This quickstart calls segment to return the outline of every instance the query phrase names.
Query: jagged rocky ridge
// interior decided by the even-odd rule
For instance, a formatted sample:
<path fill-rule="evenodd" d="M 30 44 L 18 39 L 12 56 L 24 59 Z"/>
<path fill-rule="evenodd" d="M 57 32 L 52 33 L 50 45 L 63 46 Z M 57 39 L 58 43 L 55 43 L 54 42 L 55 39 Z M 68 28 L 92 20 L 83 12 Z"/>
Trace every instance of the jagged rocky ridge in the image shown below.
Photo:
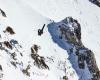
<path fill-rule="evenodd" d="M 63 20 L 60 22 L 56 23 L 54 22 L 48 25 L 49 31 L 51 34 L 53 41 L 59 45 L 59 46 L 68 51 L 69 55 L 69 58 L 73 56 L 70 55 L 75 55 L 77 56 L 77 60 L 75 61 L 79 64 L 76 64 L 73 66 L 77 65 L 75 68 L 77 73 L 77 66 L 79 69 L 83 69 L 83 70 L 87 67 L 90 74 L 91 74 L 91 78 L 89 79 L 94 80 L 100 80 L 100 72 L 96 63 L 96 60 L 93 52 L 89 49 L 84 46 L 84 44 L 82 44 L 81 37 L 81 26 L 79 22 L 71 17 L 67 17 L 67 18 Z M 82 80 L 81 76 L 79 80 Z M 74 62 L 70 59 L 72 61 L 72 65 Z M 87 80 L 86 78 L 85 80 Z M 54 32 L 56 33 L 53 33 Z"/>
<path fill-rule="evenodd" d="M 99 8 L 100 6 L 100 0 L 89 0 L 90 2 L 98 6 Z"/>

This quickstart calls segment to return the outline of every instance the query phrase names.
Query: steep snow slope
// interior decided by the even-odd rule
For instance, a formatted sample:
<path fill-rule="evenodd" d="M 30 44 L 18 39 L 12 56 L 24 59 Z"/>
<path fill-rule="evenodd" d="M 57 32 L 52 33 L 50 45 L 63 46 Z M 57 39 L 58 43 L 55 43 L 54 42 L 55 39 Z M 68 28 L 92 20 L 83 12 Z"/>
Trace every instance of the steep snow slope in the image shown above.
<path fill-rule="evenodd" d="M 47 24 L 51 22 L 49 19 L 44 17 L 39 14 L 33 9 L 28 5 L 20 0 L 0 0 L 0 8 L 4 11 L 5 11 L 7 17 L 3 17 L 0 13 L 0 31 L 1 37 L 0 42 L 1 46 L 0 55 L 0 64 L 2 68 L 0 71 L 0 79 L 3 80 L 63 80 L 63 78 L 64 76 L 70 80 L 74 80 L 72 79 L 78 80 L 78 76 L 72 66 L 70 62 L 67 58 L 68 58 L 67 52 L 61 48 L 56 44 L 53 42 L 49 32 L 48 31 L 47 27 L 45 27 L 44 33 L 41 37 L 37 35 L 37 30 L 43 26 L 43 24 Z M 35 60 L 31 58 L 31 48 L 33 45 L 34 44 L 40 46 L 38 53 L 40 60 L 43 55 L 43 61 L 45 58 L 45 63 L 49 66 L 49 70 L 47 69 L 43 69 L 39 68 L 34 64 Z M 8 26 L 9 26 L 14 30 L 15 34 L 13 35 L 9 34 L 8 32 L 4 32 L 4 31 L 7 27 Z M 28 68 L 29 72 L 25 71 L 26 68 L 27 70 Z M 5 41 L 9 43 L 6 45 Z M 14 44 L 11 44 L 12 43 Z"/>
<path fill-rule="evenodd" d="M 6 20 L 4 21 L 9 25 L 10 22 L 12 27 L 13 25 L 14 29 L 19 33 L 16 34 L 21 35 L 17 37 L 22 40 L 22 39 L 26 39 L 26 36 L 28 37 L 30 36 L 27 36 L 29 33 L 34 31 L 34 27 L 36 26 L 43 25 L 43 23 L 48 23 L 48 19 L 47 19 L 43 17 L 35 11 L 30 7 L 26 7 L 29 5 L 23 3 L 20 1 L 18 1 L 14 0 L 16 1 L 11 0 L 13 1 L 5 0 L 0 0 L 1 5 L 0 3 L 1 8 L 5 11 L 8 16 Z M 9 22 L 7 21 L 9 18 Z M 36 28 L 35 30 L 37 30 Z M 16 7 L 13 7 L 14 6 Z"/>
<path fill-rule="evenodd" d="M 7 17 L 3 17 L 0 13 L 0 29 L 1 39 L 0 41 L 2 45 L 1 48 L 0 53 L 0 63 L 2 67 L 2 70 L 0 70 L 0 75 L 2 80 L 65 80 L 69 79 L 67 80 L 89 80 L 90 77 L 91 79 L 91 74 L 89 74 L 87 67 L 83 70 L 79 69 L 76 64 L 77 64 L 77 59 L 76 55 L 73 55 L 69 56 L 68 52 L 53 41 L 51 33 L 55 35 L 56 31 L 55 30 L 50 32 L 50 30 L 48 33 L 49 25 L 47 28 L 47 25 L 53 22 L 53 20 L 57 22 L 65 18 L 66 17 L 71 16 L 75 19 L 77 19 L 81 26 L 82 34 L 82 41 L 85 46 L 90 49 L 95 53 L 96 61 L 100 69 L 99 57 L 100 57 L 99 52 L 100 54 L 99 47 L 100 38 L 99 40 L 100 33 L 99 32 L 100 19 L 99 21 L 100 17 L 99 11 L 100 13 L 100 8 L 91 3 L 87 0 L 43 0 L 41 3 L 41 0 L 29 0 L 31 1 L 25 0 L 0 0 L 0 8 L 6 12 Z M 11 34 L 7 33 L 2 32 L 6 29 L 7 25 L 12 27 L 16 34 L 14 35 L 9 35 Z M 19 43 L 15 44 L 12 44 L 12 49 L 10 49 L 3 43 L 6 41 L 10 42 L 12 41 L 16 41 Z M 42 28 L 43 24 L 46 24 L 44 31 L 42 36 L 38 36 L 38 29 Z M 34 48 L 34 44 L 38 46 L 39 46 L 38 52 L 35 51 L 36 54 L 33 54 L 32 51 Z M 36 60 L 38 63 L 37 59 L 41 62 L 39 62 L 40 65 L 37 65 Z M 58 26 L 58 22 L 57 24 L 52 26 L 53 27 Z M 29 71 L 27 73 L 26 69 L 27 70 Z M 64 48 L 68 48 L 68 44 L 67 47 Z"/>
<path fill-rule="evenodd" d="M 22 0 L 24 1 L 37 11 L 53 20 L 57 22 L 63 19 L 68 16 L 72 16 L 74 18 L 78 20 L 81 25 L 82 31 L 82 41 L 85 46 L 92 50 L 95 54 L 96 59 L 99 67 L 100 69 L 100 64 L 99 60 L 100 54 L 99 55 L 100 51 L 100 36 L 99 38 L 100 34 L 100 26 L 99 28 L 100 24 L 100 7 L 99 7 L 95 5 L 90 2 L 88 1 L 90 0 L 50 0 L 46 1 L 48 0 L 43 0 L 43 2 L 40 1 L 42 0 L 32 0 L 28 1 L 26 0 Z"/>

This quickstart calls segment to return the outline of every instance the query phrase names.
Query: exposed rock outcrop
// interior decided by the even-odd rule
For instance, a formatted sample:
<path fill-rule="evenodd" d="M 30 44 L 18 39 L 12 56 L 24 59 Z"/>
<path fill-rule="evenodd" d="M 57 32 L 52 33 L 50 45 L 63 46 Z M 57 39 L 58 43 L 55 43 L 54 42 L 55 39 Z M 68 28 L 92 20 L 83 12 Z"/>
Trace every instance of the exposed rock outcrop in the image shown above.
<path fill-rule="evenodd" d="M 100 0 L 88 0 L 91 2 L 99 7 L 100 7 Z"/>
<path fill-rule="evenodd" d="M 66 19 L 62 20 L 62 21 L 57 23 L 53 23 L 49 25 L 47 26 L 49 26 L 49 30 L 51 34 L 54 41 L 55 42 L 61 47 L 67 50 L 69 52 L 67 53 L 71 53 L 68 55 L 73 54 L 75 54 L 77 57 L 77 61 L 79 69 L 83 69 L 83 71 L 86 67 L 87 64 L 87 67 L 91 75 L 92 75 L 91 80 L 100 80 L 100 72 L 96 63 L 95 57 L 93 52 L 89 49 L 85 47 L 81 40 L 81 26 L 78 21 L 74 19 L 71 17 L 67 17 Z M 65 44 L 65 46 L 61 44 L 60 44 L 61 42 Z M 53 29 L 55 32 L 55 34 L 52 33 Z M 68 47 L 66 47 L 67 44 Z M 51 27 L 53 28 L 50 28 Z"/>
<path fill-rule="evenodd" d="M 0 11 L 3 17 L 7 17 L 5 12 L 1 9 L 0 10 Z"/>
<path fill-rule="evenodd" d="M 40 56 L 37 54 L 39 47 L 38 45 L 33 45 L 31 48 L 31 57 L 34 61 L 34 65 L 35 65 L 39 68 L 45 69 L 49 69 L 48 65 L 45 63 L 45 58 L 42 56 Z"/>
<path fill-rule="evenodd" d="M 7 32 L 11 34 L 12 35 L 16 33 L 14 31 L 9 25 L 4 32 Z"/>

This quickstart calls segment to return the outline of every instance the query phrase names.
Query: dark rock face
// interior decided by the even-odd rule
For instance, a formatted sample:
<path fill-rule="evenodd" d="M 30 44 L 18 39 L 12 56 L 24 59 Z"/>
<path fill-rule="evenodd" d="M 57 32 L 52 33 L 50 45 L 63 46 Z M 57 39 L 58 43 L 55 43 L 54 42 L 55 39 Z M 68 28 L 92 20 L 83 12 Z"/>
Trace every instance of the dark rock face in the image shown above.
<path fill-rule="evenodd" d="M 99 8 L 100 6 L 100 0 L 89 0 L 90 2 L 98 6 Z"/>
<path fill-rule="evenodd" d="M 76 44 L 76 43 L 80 43 L 80 40 L 81 40 L 81 28 L 80 25 L 77 20 L 74 20 L 72 17 L 68 17 L 68 18 L 66 18 L 65 20 L 62 21 L 65 22 L 65 24 L 63 24 L 63 26 L 61 25 L 61 26 L 59 26 L 59 30 L 61 32 L 61 37 L 65 36 L 65 37 L 67 41 L 71 42 L 71 43 Z M 66 24 L 67 23 L 67 24 Z M 71 24 L 71 25 L 70 24 Z M 67 26 L 67 27 L 66 27 Z"/>
<path fill-rule="evenodd" d="M 0 11 L 3 17 L 7 17 L 5 12 L 1 9 L 0 10 Z"/>
<path fill-rule="evenodd" d="M 49 26 L 50 28 L 51 26 L 52 28 L 48 29 L 50 30 L 49 31 L 51 34 L 54 41 L 55 42 L 61 47 L 66 50 L 68 51 L 70 57 L 71 53 L 72 54 L 77 56 L 77 63 L 78 63 L 77 65 L 79 69 L 85 70 L 87 64 L 87 67 L 89 71 L 89 72 L 92 76 L 91 79 L 94 80 L 100 80 L 100 72 L 96 63 L 95 57 L 93 52 L 84 46 L 81 40 L 81 27 L 78 21 L 74 19 L 71 17 L 67 17 L 66 19 L 62 20 L 62 21 L 57 23 L 53 23 L 50 25 Z M 54 33 L 55 30 L 55 34 L 52 34 L 52 30 L 53 30 Z M 54 27 L 54 28 L 55 29 L 51 29 L 53 28 L 53 27 Z M 65 47 L 67 46 L 66 45 L 68 46 L 70 47 Z M 65 45 L 66 46 L 62 46 L 63 45 Z M 81 78 L 80 80 L 82 80 Z"/>
<path fill-rule="evenodd" d="M 30 69 L 30 65 L 28 65 L 27 68 L 22 70 L 22 72 L 26 75 L 30 77 L 30 72 L 28 70 Z"/>
<path fill-rule="evenodd" d="M 31 57 L 34 61 L 34 66 L 35 64 L 38 68 L 45 69 L 49 69 L 48 65 L 45 63 L 45 58 L 42 56 L 38 55 L 38 51 L 40 48 L 40 46 L 39 46 L 35 44 L 35 46 L 34 44 L 31 48 Z"/>
<path fill-rule="evenodd" d="M 3 69 L 1 63 L 0 66 L 0 80 L 3 78 L 3 71 L 2 73 Z"/>
<path fill-rule="evenodd" d="M 4 41 L 4 45 L 8 48 L 12 49 L 12 46 L 8 41 Z"/>
<path fill-rule="evenodd" d="M 11 27 L 9 26 L 7 26 L 6 30 L 3 32 L 7 32 L 11 34 L 11 35 L 15 34 L 15 33 Z"/>
<path fill-rule="evenodd" d="M 1 72 L 3 70 L 1 64 L 0 67 Z"/>

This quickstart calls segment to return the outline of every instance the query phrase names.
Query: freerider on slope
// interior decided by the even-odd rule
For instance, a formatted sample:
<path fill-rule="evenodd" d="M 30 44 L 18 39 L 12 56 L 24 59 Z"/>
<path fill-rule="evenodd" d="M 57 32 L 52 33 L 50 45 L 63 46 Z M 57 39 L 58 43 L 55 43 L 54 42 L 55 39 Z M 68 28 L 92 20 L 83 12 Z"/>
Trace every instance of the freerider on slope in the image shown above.
<path fill-rule="evenodd" d="M 45 23 L 42 28 L 43 29 L 38 29 L 38 34 L 40 37 L 43 33 L 43 30 L 45 26 Z"/>

